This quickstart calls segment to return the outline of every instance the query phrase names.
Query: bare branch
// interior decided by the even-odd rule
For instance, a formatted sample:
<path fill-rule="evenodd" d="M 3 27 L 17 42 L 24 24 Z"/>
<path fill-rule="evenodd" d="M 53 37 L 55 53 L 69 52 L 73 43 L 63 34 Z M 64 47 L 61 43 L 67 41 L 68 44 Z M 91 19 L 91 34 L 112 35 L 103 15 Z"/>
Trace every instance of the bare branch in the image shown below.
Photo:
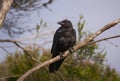
<path fill-rule="evenodd" d="M 120 35 L 118 35 L 114 36 L 108 37 L 101 39 L 88 43 L 87 45 L 89 45 L 99 42 L 104 41 L 110 39 L 116 38 L 120 37 Z"/>
<path fill-rule="evenodd" d="M 30 55 L 29 50 L 26 49 L 21 46 L 16 42 L 14 42 L 14 44 L 23 50 L 32 60 L 39 64 L 41 63 L 36 59 Z"/>
<path fill-rule="evenodd" d="M 0 0 L 0 5 L 3 5 L 1 6 L 0 7 L 0 28 L 1 28 L 4 20 L 7 13 L 10 8 L 13 1 L 14 0 Z"/>
<path fill-rule="evenodd" d="M 19 40 L 15 40 L 3 39 L 5 40 L 1 39 L 0 38 L 0 42 L 8 42 L 13 43 L 18 47 L 22 49 L 32 60 L 39 64 L 41 63 L 38 61 L 38 60 L 31 56 L 29 52 L 27 51 L 30 51 L 26 49 L 18 44 L 18 42 L 21 42 Z"/>
<path fill-rule="evenodd" d="M 120 24 L 120 18 L 116 20 L 110 23 L 109 23 L 99 30 L 94 34 L 84 40 L 84 41 L 79 43 L 72 48 L 74 48 L 74 52 L 81 48 L 82 47 L 86 46 L 89 42 L 90 44 L 91 39 L 92 40 L 99 35 L 105 31 L 118 24 L 119 22 Z M 34 72 L 40 69 L 41 68 L 46 66 L 50 64 L 59 60 L 60 60 L 60 56 L 59 55 L 57 56 L 56 57 L 46 61 L 39 65 L 29 70 L 16 81 L 23 81 L 30 75 Z M 67 50 L 63 55 L 63 57 L 67 57 L 69 55 L 69 51 Z"/>
<path fill-rule="evenodd" d="M 2 77 L 1 76 L 0 81 L 6 81 L 6 79 L 13 77 L 18 77 L 22 75 L 12 75 L 10 76 Z"/>
<path fill-rule="evenodd" d="M 115 44 L 110 41 L 107 40 L 107 42 L 111 44 L 116 47 L 120 47 L 120 46 Z"/>
<path fill-rule="evenodd" d="M 11 53 L 7 51 L 4 47 L 0 47 L 0 48 L 8 54 L 9 54 Z"/>
<path fill-rule="evenodd" d="M 13 43 L 18 42 L 20 41 L 14 40 L 4 39 L 0 39 L 0 42 L 10 42 Z"/>

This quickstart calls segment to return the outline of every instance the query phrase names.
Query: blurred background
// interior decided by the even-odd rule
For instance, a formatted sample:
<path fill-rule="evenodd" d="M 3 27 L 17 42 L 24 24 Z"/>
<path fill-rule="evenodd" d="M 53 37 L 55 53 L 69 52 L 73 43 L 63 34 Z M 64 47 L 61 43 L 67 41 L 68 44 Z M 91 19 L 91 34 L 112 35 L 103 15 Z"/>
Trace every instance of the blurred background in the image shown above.
<path fill-rule="evenodd" d="M 85 21 L 83 31 L 90 33 L 94 33 L 108 23 L 113 21 L 119 18 L 120 16 L 120 9 L 119 11 L 120 5 L 120 0 L 72 0 L 12 0 L 14 1 L 9 12 L 8 12 L 2 28 L 0 31 L 0 39 L 2 40 L 6 39 L 19 41 L 21 42 L 18 42 L 21 46 L 25 48 L 25 47 L 32 46 L 40 48 L 39 50 L 43 49 L 48 50 L 52 49 L 51 48 L 54 33 L 59 27 L 60 26 L 56 23 L 64 19 L 68 19 L 72 22 L 75 29 L 78 30 L 78 23 L 80 20 L 80 16 L 82 16 L 84 21 Z M 120 38 L 114 38 L 116 39 L 111 39 L 107 41 L 100 42 L 99 45 L 99 50 L 104 50 L 106 53 L 106 57 L 104 63 L 110 65 L 111 67 L 116 69 L 119 74 L 120 70 L 120 44 Z M 13 43 L 7 42 L 0 42 L 0 52 L 1 50 L 0 58 L 0 62 L 2 62 L 5 60 L 6 56 L 10 55 L 16 51 L 17 50 L 22 50 Z M 97 40 L 106 37 L 112 36 L 120 34 L 120 23 L 113 28 L 110 29 L 106 31 L 96 38 L 94 39 Z M 42 52 L 39 53 L 42 54 Z"/>

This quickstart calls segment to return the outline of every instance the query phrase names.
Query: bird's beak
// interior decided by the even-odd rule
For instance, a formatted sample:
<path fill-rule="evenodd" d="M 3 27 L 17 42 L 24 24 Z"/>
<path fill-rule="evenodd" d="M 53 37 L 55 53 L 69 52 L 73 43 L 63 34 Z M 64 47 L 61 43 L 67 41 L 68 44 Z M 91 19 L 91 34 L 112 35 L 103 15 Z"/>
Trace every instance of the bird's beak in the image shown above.
<path fill-rule="evenodd" d="M 64 22 L 61 21 L 57 23 L 60 25 L 64 25 Z"/>

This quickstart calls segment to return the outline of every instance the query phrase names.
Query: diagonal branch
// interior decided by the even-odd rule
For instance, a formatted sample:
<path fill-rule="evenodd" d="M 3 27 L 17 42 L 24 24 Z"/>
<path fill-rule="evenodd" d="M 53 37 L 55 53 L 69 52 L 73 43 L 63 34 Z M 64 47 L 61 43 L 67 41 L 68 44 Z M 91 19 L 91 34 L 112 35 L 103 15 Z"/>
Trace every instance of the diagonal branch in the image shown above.
<path fill-rule="evenodd" d="M 120 47 L 120 46 L 115 44 L 112 42 L 107 40 L 107 42 L 116 47 Z"/>
<path fill-rule="evenodd" d="M 41 63 L 36 59 L 30 55 L 30 54 L 26 48 L 24 48 L 17 43 L 21 41 L 17 40 L 15 40 L 3 39 L 5 40 L 1 39 L 0 38 L 0 42 L 8 42 L 13 43 L 18 47 L 22 49 L 32 60 L 39 64 Z"/>
<path fill-rule="evenodd" d="M 4 47 L 0 47 L 0 48 L 8 54 L 10 54 Z"/>
<path fill-rule="evenodd" d="M 13 75 L 4 77 L 0 77 L 0 81 L 6 81 L 6 79 L 14 77 L 18 77 L 22 75 L 21 74 L 19 75 Z"/>
<path fill-rule="evenodd" d="M 91 40 L 92 40 L 99 35 L 105 31 L 111 28 L 112 27 L 113 27 L 119 23 L 120 23 L 120 18 L 116 20 L 110 23 L 109 23 L 95 33 L 89 37 L 84 40 L 84 41 L 79 43 L 72 48 L 74 48 L 74 52 L 81 48 L 82 47 L 86 46 L 87 44 L 91 42 Z M 50 64 L 59 60 L 60 60 L 60 56 L 59 55 L 57 56 L 56 57 L 46 61 L 39 65 L 29 70 L 16 81 L 23 81 L 34 72 L 42 68 L 43 67 L 44 67 Z M 69 55 L 69 51 L 67 50 L 63 55 L 63 57 L 67 57 Z"/>
<path fill-rule="evenodd" d="M 120 35 L 115 35 L 117 36 L 113 36 L 100 39 L 89 43 L 86 45 L 90 45 L 98 42 L 104 41 L 110 39 L 116 38 L 120 37 Z"/>
<path fill-rule="evenodd" d="M 14 44 L 23 50 L 32 60 L 39 64 L 41 64 L 39 61 L 32 56 L 30 55 L 29 51 L 21 46 L 16 42 L 14 42 Z"/>

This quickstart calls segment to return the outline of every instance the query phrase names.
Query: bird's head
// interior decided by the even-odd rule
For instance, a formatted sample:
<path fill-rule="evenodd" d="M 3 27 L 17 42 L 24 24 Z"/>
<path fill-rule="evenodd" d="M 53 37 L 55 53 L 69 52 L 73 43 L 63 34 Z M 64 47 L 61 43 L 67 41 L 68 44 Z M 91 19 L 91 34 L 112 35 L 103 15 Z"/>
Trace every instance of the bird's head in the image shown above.
<path fill-rule="evenodd" d="M 68 27 L 72 27 L 72 25 L 71 21 L 70 21 L 66 19 L 57 23 L 60 24 L 62 26 Z"/>

